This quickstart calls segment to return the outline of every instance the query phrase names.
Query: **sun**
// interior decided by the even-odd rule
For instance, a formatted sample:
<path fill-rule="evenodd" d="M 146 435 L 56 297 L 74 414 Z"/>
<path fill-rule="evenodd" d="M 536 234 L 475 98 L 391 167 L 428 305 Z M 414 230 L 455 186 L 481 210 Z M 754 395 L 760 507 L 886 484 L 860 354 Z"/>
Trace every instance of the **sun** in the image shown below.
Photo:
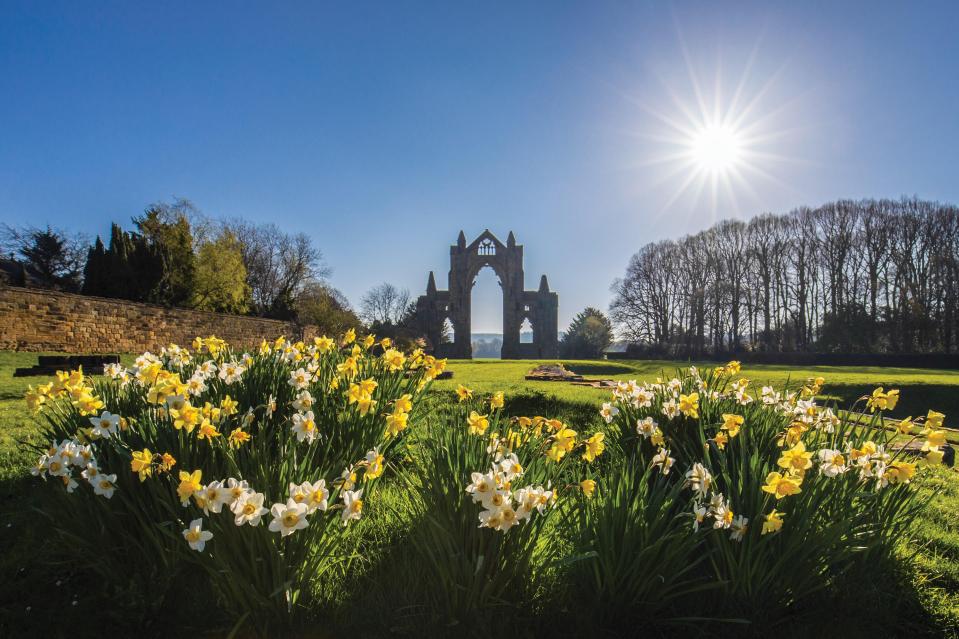
<path fill-rule="evenodd" d="M 723 174 L 736 169 L 742 159 L 743 145 L 742 136 L 733 127 L 726 125 L 706 125 L 694 131 L 688 142 L 690 159 L 700 171 L 712 175 Z"/>

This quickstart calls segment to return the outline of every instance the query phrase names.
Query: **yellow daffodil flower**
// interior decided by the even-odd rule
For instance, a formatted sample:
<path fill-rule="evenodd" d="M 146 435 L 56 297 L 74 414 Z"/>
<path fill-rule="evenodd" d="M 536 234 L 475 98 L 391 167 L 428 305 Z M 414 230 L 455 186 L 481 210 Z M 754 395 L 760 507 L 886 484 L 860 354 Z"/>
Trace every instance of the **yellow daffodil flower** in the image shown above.
<path fill-rule="evenodd" d="M 488 416 L 479 414 L 475 411 L 471 411 L 470 415 L 468 416 L 467 421 L 469 428 L 469 433 L 475 435 L 484 435 L 489 426 Z"/>
<path fill-rule="evenodd" d="M 191 496 L 202 490 L 201 477 L 202 479 L 202 471 L 198 469 L 190 473 L 183 471 L 179 471 L 179 478 L 180 482 L 177 489 L 177 493 L 180 498 L 183 505 L 187 504 Z"/>
<path fill-rule="evenodd" d="M 596 481 L 589 479 L 587 479 L 580 482 L 579 486 L 583 493 L 587 498 L 591 498 L 594 494 L 596 487 Z"/>
<path fill-rule="evenodd" d="M 228 395 L 221 401 L 220 406 L 222 413 L 226 416 L 230 416 L 236 414 L 238 411 L 238 402 L 230 397 L 230 395 Z"/>
<path fill-rule="evenodd" d="M 186 429 L 187 433 L 191 433 L 200 422 L 202 417 L 201 411 L 188 403 L 186 403 L 181 409 L 170 409 L 170 415 L 174 418 L 173 425 L 176 430 Z"/>
<path fill-rule="evenodd" d="M 801 492 L 801 488 L 802 478 L 791 475 L 783 475 L 777 472 L 772 472 L 767 475 L 766 483 L 762 488 L 763 491 L 774 495 L 777 500 L 789 495 L 793 495 Z"/>
<path fill-rule="evenodd" d="M 334 347 L 335 343 L 334 340 L 324 335 L 322 336 L 314 338 L 314 345 L 320 353 L 325 353 L 331 351 Z"/>
<path fill-rule="evenodd" d="M 744 417 L 736 414 L 723 414 L 722 416 L 723 420 L 722 429 L 726 431 L 730 438 L 737 436 L 744 421 Z"/>
<path fill-rule="evenodd" d="M 159 470 L 162 472 L 169 472 L 177 463 L 175 458 L 169 453 L 164 453 L 161 458 L 159 465 Z"/>
<path fill-rule="evenodd" d="M 147 447 L 140 451 L 132 451 L 131 471 L 137 473 L 141 482 L 145 481 L 146 478 L 152 475 L 152 465 L 153 455 Z"/>
<path fill-rule="evenodd" d="M 363 396 L 356 403 L 359 413 L 364 416 L 368 414 L 376 405 L 377 401 L 368 396 Z"/>
<path fill-rule="evenodd" d="M 386 416 L 386 426 L 387 424 L 386 435 L 389 437 L 395 436 L 407 428 L 408 420 L 408 413 L 395 409 L 393 413 Z"/>
<path fill-rule="evenodd" d="M 946 431 L 942 430 L 928 430 L 926 433 L 926 440 L 923 445 L 922 449 L 925 453 L 931 450 L 936 450 L 945 445 L 947 441 L 946 436 Z"/>
<path fill-rule="evenodd" d="M 721 431 L 714 436 L 713 440 L 719 450 L 724 450 L 726 443 L 728 443 L 729 438 L 725 432 Z"/>
<path fill-rule="evenodd" d="M 877 410 L 893 410 L 898 403 L 899 395 L 899 390 L 890 390 L 887 394 L 882 387 L 878 387 L 872 393 L 867 402 L 867 406 L 873 413 Z"/>
<path fill-rule="evenodd" d="M 213 438 L 220 436 L 221 434 L 209 420 L 204 419 L 199 426 L 198 433 L 198 439 L 205 439 L 209 442 L 212 443 Z"/>
<path fill-rule="evenodd" d="M 385 351 L 382 356 L 383 361 L 387 364 L 388 368 L 391 372 L 402 370 L 407 358 L 398 350 L 392 348 Z"/>
<path fill-rule="evenodd" d="M 912 418 L 913 417 L 909 416 L 900 421 L 897 425 L 897 429 L 900 434 L 905 435 L 910 435 L 913 425 Z"/>
<path fill-rule="evenodd" d="M 365 395 L 371 396 L 379 384 L 372 378 L 367 379 L 363 380 L 359 383 L 360 388 Z"/>
<path fill-rule="evenodd" d="M 602 454 L 605 448 L 603 441 L 605 437 L 604 433 L 598 432 L 585 441 L 585 450 L 582 456 L 582 458 L 588 462 L 592 462 L 599 456 Z"/>
<path fill-rule="evenodd" d="M 885 476 L 888 480 L 890 484 L 909 483 L 915 473 L 916 464 L 902 461 L 895 461 L 888 465 L 886 469 Z"/>
<path fill-rule="evenodd" d="M 462 402 L 472 398 L 472 390 L 467 388 L 461 384 L 456 387 L 456 393 L 458 397 L 460 402 Z"/>
<path fill-rule="evenodd" d="M 782 528 L 783 522 L 783 514 L 774 509 L 765 516 L 761 534 L 765 535 L 770 533 L 777 532 Z"/>
<path fill-rule="evenodd" d="M 229 433 L 228 440 L 231 448 L 238 448 L 243 444 L 251 440 L 251 435 L 241 428 L 236 428 Z"/>
<path fill-rule="evenodd" d="M 680 394 L 679 407 L 680 412 L 686 416 L 694 419 L 699 417 L 699 395 L 696 391 L 688 395 Z"/>
<path fill-rule="evenodd" d="M 945 415 L 936 411 L 929 410 L 925 422 L 925 427 L 929 429 L 938 429 L 942 427 Z"/>
<path fill-rule="evenodd" d="M 346 358 L 343 362 L 337 365 L 337 372 L 345 378 L 348 379 L 352 379 L 358 372 L 358 366 L 357 357 L 351 356 Z"/>
<path fill-rule="evenodd" d="M 793 473 L 800 475 L 804 474 L 807 469 L 811 468 L 812 464 L 812 453 L 806 451 L 805 445 L 800 441 L 792 448 L 783 453 L 777 462 L 777 465 Z"/>
<path fill-rule="evenodd" d="M 394 408 L 396 411 L 403 412 L 410 412 L 412 409 L 412 394 L 404 394 L 399 398 L 395 401 Z"/>
<path fill-rule="evenodd" d="M 29 409 L 35 411 L 39 412 L 46 399 L 45 395 L 34 389 L 32 385 L 28 387 L 25 397 L 26 402 Z"/>

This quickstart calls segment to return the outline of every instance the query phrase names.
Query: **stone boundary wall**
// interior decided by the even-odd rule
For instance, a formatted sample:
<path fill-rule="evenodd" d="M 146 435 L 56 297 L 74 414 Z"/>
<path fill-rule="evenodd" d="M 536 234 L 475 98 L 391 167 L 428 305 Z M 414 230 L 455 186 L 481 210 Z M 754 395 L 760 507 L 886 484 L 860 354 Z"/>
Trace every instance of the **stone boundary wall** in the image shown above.
<path fill-rule="evenodd" d="M 139 353 L 146 350 L 155 351 L 173 342 L 188 348 L 194 337 L 214 334 L 236 347 L 248 349 L 258 345 L 262 339 L 273 339 L 281 334 L 293 339 L 311 339 L 316 333 L 316 328 L 284 321 L 201 311 L 37 289 L 0 286 L 0 350 L 40 352 L 45 351 L 98 354 L 109 353 Z"/>

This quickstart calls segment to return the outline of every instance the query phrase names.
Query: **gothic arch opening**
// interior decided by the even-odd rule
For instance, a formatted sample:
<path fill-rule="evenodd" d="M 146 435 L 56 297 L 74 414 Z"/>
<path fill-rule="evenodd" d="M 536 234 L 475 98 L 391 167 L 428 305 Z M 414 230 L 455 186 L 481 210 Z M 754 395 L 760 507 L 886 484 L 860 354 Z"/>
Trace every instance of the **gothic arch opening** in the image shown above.
<path fill-rule="evenodd" d="M 534 328 L 528 317 L 526 317 L 520 327 L 520 344 L 534 344 Z"/>
<path fill-rule="evenodd" d="M 503 308 L 504 294 L 501 279 L 490 265 L 483 265 L 478 271 L 472 282 L 472 288 L 470 298 L 471 318 L 471 337 L 472 357 L 477 358 L 500 358 L 503 344 Z"/>
<path fill-rule="evenodd" d="M 442 330 L 442 343 L 450 344 L 455 343 L 456 332 L 455 327 L 451 320 L 448 317 L 444 319 Z"/>

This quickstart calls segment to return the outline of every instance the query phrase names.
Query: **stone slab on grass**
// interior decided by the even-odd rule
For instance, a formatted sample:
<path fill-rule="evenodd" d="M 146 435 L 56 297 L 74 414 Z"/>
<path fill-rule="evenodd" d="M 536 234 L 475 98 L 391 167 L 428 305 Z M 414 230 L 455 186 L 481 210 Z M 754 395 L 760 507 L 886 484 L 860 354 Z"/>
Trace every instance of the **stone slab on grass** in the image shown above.
<path fill-rule="evenodd" d="M 526 380 L 537 381 L 551 381 L 574 382 L 580 382 L 584 381 L 583 376 L 568 370 L 561 364 L 544 364 L 536 367 L 529 372 L 525 377 Z"/>

